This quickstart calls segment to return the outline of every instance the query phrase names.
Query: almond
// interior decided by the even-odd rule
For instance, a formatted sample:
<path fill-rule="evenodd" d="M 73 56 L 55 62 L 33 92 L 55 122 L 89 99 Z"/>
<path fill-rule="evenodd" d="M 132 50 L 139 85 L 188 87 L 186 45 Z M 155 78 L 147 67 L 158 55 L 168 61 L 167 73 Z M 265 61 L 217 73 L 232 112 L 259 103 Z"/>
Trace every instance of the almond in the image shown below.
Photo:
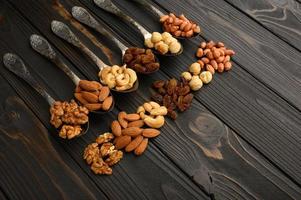
<path fill-rule="evenodd" d="M 115 144 L 115 148 L 117 149 L 121 149 L 127 146 L 131 141 L 131 137 L 126 135 L 127 136 L 121 136 L 116 138 Z"/>
<path fill-rule="evenodd" d="M 90 91 L 91 93 L 97 95 L 95 96 L 99 96 L 100 93 L 99 90 L 94 90 L 96 91 Z"/>
<path fill-rule="evenodd" d="M 98 97 L 100 102 L 104 101 L 109 95 L 110 94 L 110 90 L 109 87 L 105 86 L 100 89 L 99 97 Z"/>
<path fill-rule="evenodd" d="M 127 128 L 128 124 L 128 122 L 124 119 L 127 114 L 127 113 L 123 111 L 119 113 L 118 116 L 118 120 L 120 124 L 122 127 L 123 128 Z"/>
<path fill-rule="evenodd" d="M 125 117 L 126 120 L 129 121 L 136 121 L 140 119 L 140 115 L 135 113 L 133 114 L 127 114 Z"/>
<path fill-rule="evenodd" d="M 102 104 L 100 103 L 91 104 L 87 103 L 89 104 L 84 104 L 84 105 L 89 111 L 93 111 L 98 110 L 102 108 Z"/>
<path fill-rule="evenodd" d="M 114 97 L 111 96 L 107 97 L 104 101 L 102 105 L 102 109 L 106 111 L 110 109 L 113 102 L 113 98 Z"/>
<path fill-rule="evenodd" d="M 140 128 L 144 126 L 144 121 L 142 120 L 138 120 L 136 121 L 135 121 L 128 123 L 128 127 L 139 127 Z"/>
<path fill-rule="evenodd" d="M 160 131 L 156 129 L 148 128 L 147 128 L 143 130 L 142 133 L 143 136 L 148 138 L 152 138 L 158 136 L 160 133 Z"/>
<path fill-rule="evenodd" d="M 90 103 L 97 103 L 98 101 L 98 96 L 90 92 L 84 91 L 81 92 L 83 98 Z"/>
<path fill-rule="evenodd" d="M 80 80 L 79 84 L 80 88 L 85 89 L 83 90 L 92 91 L 99 90 L 102 86 L 101 84 L 95 81 L 81 80 Z"/>
<path fill-rule="evenodd" d="M 122 132 L 123 135 L 128 135 L 134 137 L 135 137 L 141 134 L 143 129 L 136 127 L 129 127 L 122 130 Z"/>
<path fill-rule="evenodd" d="M 121 136 L 121 127 L 118 121 L 116 120 L 114 120 L 111 125 L 111 129 L 113 134 L 117 137 Z"/>
<path fill-rule="evenodd" d="M 79 86 L 78 84 L 75 89 L 75 93 L 78 93 L 82 91 L 82 90 Z"/>
<path fill-rule="evenodd" d="M 143 140 L 143 136 L 139 135 L 141 136 L 138 136 L 127 145 L 125 149 L 126 152 L 130 152 L 137 148 Z"/>
<path fill-rule="evenodd" d="M 83 98 L 81 93 L 74 93 L 75 98 L 82 104 L 84 105 L 90 103 L 87 101 Z"/>
<path fill-rule="evenodd" d="M 148 143 L 148 138 L 144 138 L 143 140 L 139 145 L 134 151 L 134 152 L 136 155 L 140 155 L 146 150 Z"/>

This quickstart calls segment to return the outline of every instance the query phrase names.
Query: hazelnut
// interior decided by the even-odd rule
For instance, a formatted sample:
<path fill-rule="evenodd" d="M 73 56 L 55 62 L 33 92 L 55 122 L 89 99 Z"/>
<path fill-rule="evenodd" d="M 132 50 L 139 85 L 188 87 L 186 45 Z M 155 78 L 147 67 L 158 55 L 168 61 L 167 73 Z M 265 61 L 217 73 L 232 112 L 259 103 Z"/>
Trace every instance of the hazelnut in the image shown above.
<path fill-rule="evenodd" d="M 190 81 L 192 77 L 190 73 L 191 72 L 183 72 L 181 75 L 185 80 Z"/>
<path fill-rule="evenodd" d="M 194 75 L 198 75 L 200 73 L 201 69 L 201 65 L 199 63 L 195 62 L 194 64 L 193 62 L 189 68 L 189 71 Z"/>
<path fill-rule="evenodd" d="M 203 86 L 203 82 L 202 81 L 199 77 L 200 76 L 192 76 L 192 78 L 189 83 L 189 85 L 191 89 L 192 90 L 196 91 L 198 90 Z"/>
<path fill-rule="evenodd" d="M 149 38 L 145 39 L 145 43 L 144 41 L 145 46 L 149 48 L 153 48 L 154 46 L 154 45 L 151 40 L 151 38 Z"/>
<path fill-rule="evenodd" d="M 160 33 L 158 32 L 153 32 L 152 34 L 151 41 L 154 43 L 156 43 L 162 40 L 162 37 Z"/>
<path fill-rule="evenodd" d="M 207 83 L 211 82 L 212 79 L 212 75 L 209 71 L 205 71 L 200 74 L 200 78 L 204 84 L 209 84 Z"/>
<path fill-rule="evenodd" d="M 155 44 L 155 49 L 157 50 L 162 54 L 166 54 L 168 52 L 169 48 L 169 46 L 162 41 L 159 42 Z"/>
<path fill-rule="evenodd" d="M 178 42 L 175 41 L 173 42 L 169 45 L 169 51 L 172 53 L 178 53 L 181 49 L 181 44 L 177 41 Z"/>
<path fill-rule="evenodd" d="M 161 34 L 162 38 L 163 41 L 167 40 L 169 38 L 173 38 L 171 34 L 167 32 L 165 32 Z"/>

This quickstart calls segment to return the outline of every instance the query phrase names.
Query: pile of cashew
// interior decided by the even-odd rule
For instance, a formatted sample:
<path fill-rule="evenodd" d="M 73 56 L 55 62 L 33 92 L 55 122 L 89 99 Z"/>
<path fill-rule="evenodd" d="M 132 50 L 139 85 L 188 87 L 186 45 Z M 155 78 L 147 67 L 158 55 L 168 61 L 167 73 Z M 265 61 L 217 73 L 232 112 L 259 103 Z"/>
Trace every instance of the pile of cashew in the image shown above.
<path fill-rule="evenodd" d="M 158 103 L 151 101 L 143 104 L 143 106 L 139 106 L 137 110 L 137 112 L 144 121 L 144 123 L 148 126 L 152 128 L 159 128 L 163 126 L 165 122 L 164 116 L 167 115 L 167 108 L 164 106 L 160 106 Z"/>
<path fill-rule="evenodd" d="M 116 90 L 121 91 L 126 90 L 132 88 L 137 79 L 137 76 L 135 71 L 129 68 L 126 68 L 126 64 L 121 67 L 117 65 L 113 65 L 112 67 L 106 67 L 99 72 L 100 82 L 106 85 L 111 89 L 115 88 Z"/>

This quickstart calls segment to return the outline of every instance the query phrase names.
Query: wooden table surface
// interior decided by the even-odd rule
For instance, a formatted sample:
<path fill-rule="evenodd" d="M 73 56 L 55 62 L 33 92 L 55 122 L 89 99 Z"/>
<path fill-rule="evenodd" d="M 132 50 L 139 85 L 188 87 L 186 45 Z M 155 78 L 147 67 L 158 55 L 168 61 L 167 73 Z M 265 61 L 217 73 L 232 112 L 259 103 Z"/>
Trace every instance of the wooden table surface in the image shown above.
<path fill-rule="evenodd" d="M 160 57 L 161 70 L 149 76 L 139 76 L 140 85 L 139 90 L 131 94 L 115 95 L 116 107 L 111 113 L 101 116 L 91 115 L 91 129 L 85 136 L 71 141 L 66 141 L 58 138 L 49 123 L 49 105 L 31 87 L 4 68 L 1 56 L 8 51 L 20 55 L 40 83 L 46 87 L 50 94 L 59 99 L 72 99 L 74 86 L 72 82 L 61 70 L 32 50 L 29 44 L 29 38 L 32 33 L 40 34 L 47 38 L 59 54 L 81 78 L 96 80 L 98 68 L 78 50 L 53 34 L 50 29 L 50 22 L 55 19 L 65 23 L 100 57 L 107 63 L 121 63 L 121 54 L 111 41 L 89 28 L 76 22 L 70 15 L 71 6 L 82 6 L 88 9 L 104 27 L 113 31 L 115 36 L 132 46 L 143 46 L 143 39 L 135 28 L 95 6 L 92 0 L 0 0 L 0 7 L 0 159 L 0 199 L 77 199 L 81 200 L 92 199 L 171 199 L 267 199 L 276 200 L 301 199 L 301 4 L 300 0 L 188 0 L 184 1 L 166 0 L 155 0 L 151 3 L 165 12 L 183 13 L 202 26 L 203 36 L 182 42 L 184 49 L 183 54 L 177 57 Z M 176 121 L 168 119 L 159 137 L 151 141 L 146 153 L 139 157 L 127 153 L 121 162 L 113 168 L 113 176 L 94 175 L 83 159 L 83 150 L 90 143 L 94 141 L 98 134 L 108 131 L 110 122 L 114 119 L 119 111 L 134 112 L 137 106 L 150 99 L 151 92 L 150 85 L 155 80 L 176 77 L 196 60 L 194 56 L 198 43 L 204 40 L 221 41 L 237 52 L 233 59 L 233 68 L 230 72 L 214 75 L 214 81 L 197 92 L 191 108 L 180 115 Z M 147 28 L 150 32 L 161 30 L 158 19 L 148 11 L 130 0 L 113 1 L 125 12 Z"/>

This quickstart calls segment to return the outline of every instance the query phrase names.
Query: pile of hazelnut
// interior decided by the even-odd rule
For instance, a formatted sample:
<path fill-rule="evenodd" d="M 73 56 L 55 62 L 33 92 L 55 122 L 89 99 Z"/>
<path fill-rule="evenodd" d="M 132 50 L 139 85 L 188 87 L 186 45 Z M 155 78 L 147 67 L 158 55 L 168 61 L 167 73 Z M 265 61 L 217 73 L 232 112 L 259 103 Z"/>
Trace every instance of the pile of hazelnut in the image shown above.
<path fill-rule="evenodd" d="M 189 82 L 187 81 L 183 78 L 182 77 L 180 81 L 178 81 L 174 78 L 167 81 L 160 80 L 153 83 L 153 87 L 156 91 L 157 93 L 152 96 L 152 99 L 161 105 L 165 106 L 167 109 L 167 115 L 171 117 L 172 119 L 176 119 L 177 117 L 177 113 L 176 111 L 178 110 L 182 112 L 186 110 L 190 107 L 193 98 L 193 94 L 192 94 L 190 89 Z"/>
<path fill-rule="evenodd" d="M 217 71 L 221 73 L 229 70 L 232 68 L 232 64 L 230 60 L 232 55 L 236 54 L 233 50 L 229 49 L 228 50 L 222 42 L 218 42 L 216 43 L 212 41 L 208 41 L 210 42 L 201 42 L 199 47 L 195 55 L 199 58 L 198 62 L 200 65 L 202 70 L 204 67 L 205 69 L 213 74 Z"/>
<path fill-rule="evenodd" d="M 190 85 L 191 90 L 196 91 L 200 89 L 203 85 L 203 83 L 206 84 L 210 83 L 213 77 L 212 76 L 211 72 L 207 71 L 201 71 L 202 69 L 201 65 L 197 62 L 194 63 L 193 62 L 189 68 L 189 71 L 183 72 L 181 75 L 185 80 L 189 82 L 189 87 Z"/>
<path fill-rule="evenodd" d="M 110 142 L 114 137 L 115 136 L 111 133 L 105 133 L 103 134 L 98 136 L 95 142 L 87 146 L 84 151 L 84 155 L 83 157 L 86 162 L 91 166 L 91 170 L 96 174 L 104 174 L 108 175 L 112 174 L 112 169 L 111 167 L 116 164 L 121 160 L 123 156 L 123 152 L 116 149 L 114 145 Z"/>
<path fill-rule="evenodd" d="M 117 65 L 113 65 L 112 67 L 108 66 L 102 69 L 99 73 L 100 81 L 111 89 L 115 89 L 118 91 L 122 91 L 127 90 L 132 88 L 134 84 L 137 80 L 137 76 L 135 71 L 129 68 L 126 68 L 126 64 L 121 67 Z"/>
<path fill-rule="evenodd" d="M 107 111 L 110 109 L 113 103 L 113 98 L 110 94 L 110 89 L 106 86 L 102 86 L 99 82 L 93 81 L 84 80 L 80 80 L 80 81 L 77 87 L 76 87 L 74 95 L 76 99 L 90 111 L 100 110 Z"/>
<path fill-rule="evenodd" d="M 168 14 L 170 15 L 165 15 L 160 18 L 160 22 L 163 23 L 164 32 L 165 31 L 170 33 L 174 36 L 179 37 L 184 37 L 189 38 L 195 35 L 196 34 L 200 33 L 201 30 L 199 26 L 195 23 L 187 19 L 183 14 L 179 16 L 179 17 L 172 13 Z"/>
<path fill-rule="evenodd" d="M 171 33 L 165 32 L 161 34 L 158 32 L 153 32 L 151 38 L 146 39 L 145 42 L 146 47 L 151 48 L 153 48 L 162 54 L 165 54 L 169 52 L 175 54 L 180 52 L 182 47 L 179 41 L 170 34 Z"/>
<path fill-rule="evenodd" d="M 151 73 L 158 70 L 160 66 L 159 62 L 156 61 L 156 58 L 152 51 L 150 49 L 146 49 L 134 47 L 131 47 L 126 50 L 123 58 L 123 62 L 130 68 L 134 69 L 136 72 L 143 73 Z"/>
<path fill-rule="evenodd" d="M 50 122 L 56 129 L 60 128 L 59 135 L 62 138 L 67 139 L 71 139 L 79 135 L 82 131 L 81 125 L 86 124 L 88 121 L 88 116 L 89 112 L 87 108 L 86 107 L 80 106 L 73 100 L 71 100 L 70 103 L 65 101 L 63 102 L 59 101 L 55 101 L 51 107 L 50 106 L 50 111 L 51 117 Z"/>

